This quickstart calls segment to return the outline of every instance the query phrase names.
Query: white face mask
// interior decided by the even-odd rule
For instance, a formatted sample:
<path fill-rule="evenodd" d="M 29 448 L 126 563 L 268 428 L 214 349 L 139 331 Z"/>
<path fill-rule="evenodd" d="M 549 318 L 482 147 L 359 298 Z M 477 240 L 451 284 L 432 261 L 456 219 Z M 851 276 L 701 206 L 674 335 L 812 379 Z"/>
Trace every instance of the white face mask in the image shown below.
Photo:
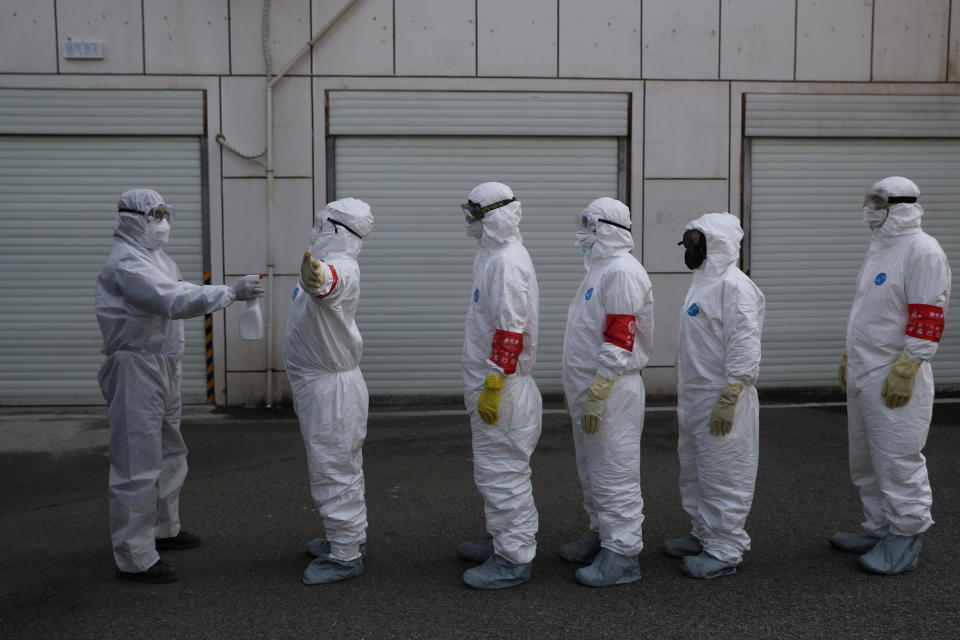
<path fill-rule="evenodd" d="M 466 227 L 465 236 L 476 239 L 480 239 L 482 235 L 482 222 L 478 220 L 470 223 L 465 223 Z"/>
<path fill-rule="evenodd" d="M 580 248 L 584 254 L 588 253 L 592 248 L 596 240 L 596 233 L 588 231 L 578 231 L 576 235 L 576 239 L 573 246 Z"/>
<path fill-rule="evenodd" d="M 868 207 L 863 207 L 863 220 L 868 225 L 871 230 L 876 230 L 883 226 L 888 216 L 888 209 L 875 209 Z"/>
<path fill-rule="evenodd" d="M 143 238 L 144 245 L 149 249 L 157 249 L 167 244 L 169 237 L 171 228 L 169 222 L 162 220 L 158 222 L 148 223 L 145 230 Z"/>

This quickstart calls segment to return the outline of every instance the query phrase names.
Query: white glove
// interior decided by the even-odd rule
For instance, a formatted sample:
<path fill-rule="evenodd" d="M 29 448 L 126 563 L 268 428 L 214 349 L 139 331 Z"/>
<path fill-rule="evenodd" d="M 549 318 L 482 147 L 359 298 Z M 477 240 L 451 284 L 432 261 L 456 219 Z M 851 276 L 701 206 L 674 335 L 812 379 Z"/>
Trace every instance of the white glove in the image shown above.
<path fill-rule="evenodd" d="M 264 296 L 265 290 L 261 282 L 262 275 L 247 275 L 240 279 L 232 288 L 233 293 L 236 300 L 248 300 Z"/>

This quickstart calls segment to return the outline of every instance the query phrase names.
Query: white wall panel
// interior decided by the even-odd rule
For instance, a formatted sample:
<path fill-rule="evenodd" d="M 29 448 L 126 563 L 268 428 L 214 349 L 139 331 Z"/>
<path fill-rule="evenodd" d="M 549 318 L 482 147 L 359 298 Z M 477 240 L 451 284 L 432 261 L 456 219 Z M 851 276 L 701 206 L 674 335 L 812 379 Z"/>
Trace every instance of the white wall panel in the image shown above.
<path fill-rule="evenodd" d="M 476 76 L 476 0 L 395 0 L 396 37 L 396 74 L 400 76 Z"/>
<path fill-rule="evenodd" d="M 641 0 L 596 0 L 587 3 L 574 0 L 559 0 L 559 76 L 567 77 L 640 78 L 642 74 L 642 19 Z"/>
<path fill-rule="evenodd" d="M 950 36 L 948 66 L 948 81 L 955 82 L 960 81 L 960 0 L 951 0 L 950 23 Z"/>
<path fill-rule="evenodd" d="M 57 7 L 58 45 L 59 64 L 61 73 L 143 73 L 142 0 L 75 0 L 70 2 L 60 2 Z M 104 58 L 100 60 L 76 60 L 63 58 L 63 44 L 69 41 L 101 41 L 104 45 Z"/>
<path fill-rule="evenodd" d="M 226 274 L 237 275 L 266 272 L 267 252 L 267 208 L 265 179 L 226 178 L 224 182 L 224 269 Z M 308 236 L 310 227 L 304 220 L 312 221 L 313 206 L 312 183 L 310 179 L 291 178 L 287 179 L 277 178 L 275 182 L 275 210 L 277 218 L 274 231 L 276 244 L 275 249 L 276 271 L 280 273 L 298 273 L 301 258 L 306 246 L 304 238 Z"/>
<path fill-rule="evenodd" d="M 676 363 L 676 345 L 678 329 L 678 319 L 688 289 L 692 281 L 692 274 L 687 269 L 687 273 L 675 274 L 650 274 L 654 297 L 654 351 L 649 365 L 674 367 Z"/>
<path fill-rule="evenodd" d="M 683 247 L 676 245 L 681 239 L 686 225 L 694 219 L 705 213 L 726 211 L 728 199 L 727 180 L 645 180 L 644 185 L 643 246 L 643 261 L 649 270 L 660 272 L 688 272 L 683 260 Z"/>
<path fill-rule="evenodd" d="M 262 40 L 263 0 L 230 0 L 230 43 L 232 74 L 265 74 Z M 310 19 L 310 0 L 271 0 L 269 17 L 270 49 L 273 73 L 277 72 L 290 61 L 293 57 L 312 37 Z M 310 74 L 310 56 L 306 55 L 287 73 L 296 74 Z"/>
<path fill-rule="evenodd" d="M 200 2 L 187 2 L 183 0 L 149 0 L 144 3 L 144 24 L 146 72 L 153 74 L 226 74 L 230 72 L 229 47 L 229 19 L 228 0 L 204 0 Z"/>
<path fill-rule="evenodd" d="M 54 0 L 5 0 L 0 6 L 0 72 L 29 73 L 55 73 L 57 69 L 57 47 L 54 14 Z"/>
<path fill-rule="evenodd" d="M 557 75 L 557 0 L 526 0 L 520 3 L 513 0 L 477 0 L 478 42 L 478 75 L 486 76 L 522 77 L 526 76 L 553 77 Z"/>
<path fill-rule="evenodd" d="M 394 0 L 363 0 L 358 2 L 313 46 L 313 73 L 320 75 L 392 75 L 394 68 Z M 312 0 L 313 33 L 318 32 L 337 14 L 347 0 L 332 3 L 328 0 Z"/>
<path fill-rule="evenodd" d="M 831 81 L 870 81 L 873 7 L 872 0 L 797 0 L 797 47 L 796 80 Z"/>
<path fill-rule="evenodd" d="M 289 77 L 278 83 L 273 90 L 274 107 L 273 158 L 275 175 L 286 177 L 310 177 L 313 171 L 312 154 L 311 90 L 309 78 Z M 261 77 L 227 77 L 222 80 L 223 133 L 232 146 L 247 154 L 259 153 L 266 148 L 266 125 L 265 79 Z M 223 171 L 226 176 L 264 176 L 264 166 L 261 162 L 244 159 L 224 149 L 223 154 Z"/>
<path fill-rule="evenodd" d="M 794 76 L 794 55 L 796 0 L 721 0 L 721 34 L 720 77 L 724 79 L 747 79 L 792 80 Z"/>
<path fill-rule="evenodd" d="M 727 82 L 648 82 L 646 93 L 646 117 L 644 127 L 645 145 L 645 177 L 650 178 L 727 178 L 729 115 Z"/>
<path fill-rule="evenodd" d="M 915 0 L 908 2 L 901 0 L 875 0 L 873 60 L 873 81 L 944 81 L 946 76 L 948 18 L 949 0 Z"/>
<path fill-rule="evenodd" d="M 256 406 L 263 407 L 266 400 L 266 377 L 265 372 L 231 371 L 225 375 L 227 394 L 227 405 L 233 407 L 239 407 L 243 406 L 252 407 Z M 285 398 L 288 404 L 292 397 L 288 378 L 283 371 L 275 370 L 273 377 L 273 389 L 276 397 Z"/>
<path fill-rule="evenodd" d="M 659 79 L 717 79 L 719 71 L 719 0 L 643 0 L 643 77 Z"/>

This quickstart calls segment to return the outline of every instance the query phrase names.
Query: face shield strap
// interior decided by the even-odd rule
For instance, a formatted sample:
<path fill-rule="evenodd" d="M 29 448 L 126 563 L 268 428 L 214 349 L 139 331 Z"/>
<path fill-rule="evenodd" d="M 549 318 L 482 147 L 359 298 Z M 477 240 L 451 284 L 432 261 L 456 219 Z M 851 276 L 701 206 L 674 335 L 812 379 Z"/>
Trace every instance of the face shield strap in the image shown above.
<path fill-rule="evenodd" d="M 485 206 L 481 206 L 477 203 L 468 200 L 468 202 L 461 205 L 461 209 L 463 209 L 469 217 L 476 219 L 480 219 L 488 212 L 496 209 L 516 201 L 516 198 L 511 198 L 509 199 L 503 200 Z"/>
<path fill-rule="evenodd" d="M 601 218 L 597 220 L 599 223 L 603 223 L 617 227 L 625 230 L 629 232 L 632 232 L 632 227 L 620 224 L 606 219 Z"/>
<path fill-rule="evenodd" d="M 166 220 L 169 222 L 174 216 L 174 207 L 164 204 L 152 206 L 149 211 L 145 212 L 130 208 L 124 207 L 119 207 L 118 212 L 130 213 L 145 216 L 148 221 L 161 220 Z"/>
<path fill-rule="evenodd" d="M 349 232 L 354 235 L 358 238 L 362 239 L 362 236 L 355 231 L 347 225 L 331 218 L 327 218 L 333 226 L 334 224 L 335 233 L 338 233 L 337 228 L 342 227 Z"/>

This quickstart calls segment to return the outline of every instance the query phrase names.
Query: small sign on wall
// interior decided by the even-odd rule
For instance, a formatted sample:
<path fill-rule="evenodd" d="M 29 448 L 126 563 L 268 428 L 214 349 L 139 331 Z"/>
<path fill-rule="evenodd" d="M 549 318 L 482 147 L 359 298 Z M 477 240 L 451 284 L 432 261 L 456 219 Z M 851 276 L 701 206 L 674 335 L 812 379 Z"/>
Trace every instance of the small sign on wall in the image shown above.
<path fill-rule="evenodd" d="M 63 45 L 64 58 L 71 59 L 87 59 L 91 60 L 98 59 L 103 59 L 103 43 L 98 41 L 65 41 Z"/>

